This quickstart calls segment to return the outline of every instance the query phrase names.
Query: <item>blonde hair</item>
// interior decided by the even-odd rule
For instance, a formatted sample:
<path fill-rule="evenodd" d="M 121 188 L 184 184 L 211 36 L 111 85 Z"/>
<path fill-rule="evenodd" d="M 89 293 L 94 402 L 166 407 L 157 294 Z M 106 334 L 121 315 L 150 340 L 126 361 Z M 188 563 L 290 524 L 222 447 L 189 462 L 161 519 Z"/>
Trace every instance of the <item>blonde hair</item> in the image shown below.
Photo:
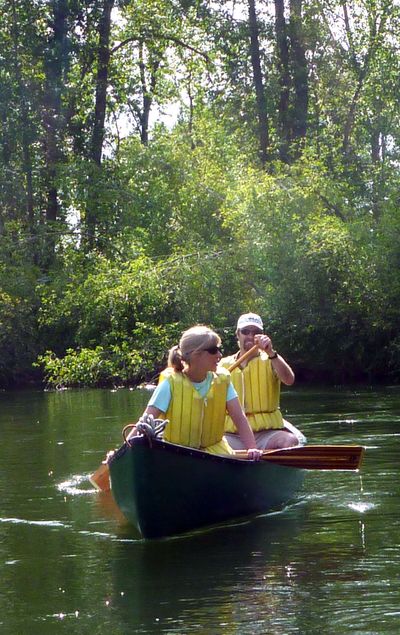
<path fill-rule="evenodd" d="M 220 346 L 221 342 L 220 336 L 208 327 L 203 325 L 196 325 L 183 332 L 178 345 L 176 345 L 170 349 L 168 357 L 168 366 L 173 367 L 175 371 L 182 372 L 184 368 L 184 363 L 189 364 L 192 353 L 198 351 L 204 350 L 213 346 Z"/>

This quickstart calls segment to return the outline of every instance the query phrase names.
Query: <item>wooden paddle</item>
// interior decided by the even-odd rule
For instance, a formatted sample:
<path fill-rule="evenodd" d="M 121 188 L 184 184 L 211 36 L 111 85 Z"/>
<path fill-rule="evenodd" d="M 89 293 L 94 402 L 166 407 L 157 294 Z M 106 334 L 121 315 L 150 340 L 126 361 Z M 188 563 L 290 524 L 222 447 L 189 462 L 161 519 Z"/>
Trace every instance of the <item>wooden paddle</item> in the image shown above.
<path fill-rule="evenodd" d="M 228 369 L 229 372 L 231 372 L 246 360 L 250 357 L 258 350 L 258 347 L 259 346 L 255 345 L 237 359 Z"/>
<path fill-rule="evenodd" d="M 284 466 L 306 469 L 327 470 L 356 470 L 360 469 L 365 450 L 363 446 L 349 445 L 306 445 L 302 446 L 294 446 L 290 448 L 270 450 L 264 450 L 261 459 L 264 460 L 277 463 Z M 240 458 L 247 459 L 247 450 L 235 451 L 235 457 Z"/>
<path fill-rule="evenodd" d="M 365 451 L 365 447 L 353 445 L 307 445 L 303 446 L 295 446 L 291 448 L 270 450 L 264 450 L 261 460 L 276 463 L 283 466 L 314 470 L 348 470 L 355 471 L 360 469 Z M 90 478 L 90 482 L 98 489 L 104 491 L 110 491 L 109 470 L 107 463 L 103 463 L 98 469 Z M 247 450 L 235 451 L 235 457 L 248 460 Z"/>
<path fill-rule="evenodd" d="M 109 469 L 107 461 L 104 461 L 97 469 L 89 478 L 90 483 L 97 489 L 104 492 L 110 490 Z"/>
<path fill-rule="evenodd" d="M 110 491 L 109 470 L 106 458 L 99 467 L 89 478 L 89 480 L 94 487 L 99 490 L 104 491 Z M 228 368 L 229 372 L 233 370 L 250 357 L 257 351 L 258 347 L 259 346 L 255 345 L 242 355 Z"/>

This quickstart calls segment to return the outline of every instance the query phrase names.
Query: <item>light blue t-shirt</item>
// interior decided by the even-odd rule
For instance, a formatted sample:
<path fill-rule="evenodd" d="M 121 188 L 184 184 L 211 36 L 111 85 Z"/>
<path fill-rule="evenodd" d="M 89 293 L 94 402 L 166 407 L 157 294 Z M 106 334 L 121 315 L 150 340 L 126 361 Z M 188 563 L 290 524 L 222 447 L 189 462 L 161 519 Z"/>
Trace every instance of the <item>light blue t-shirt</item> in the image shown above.
<path fill-rule="evenodd" d="M 169 381 L 163 380 L 156 388 L 147 406 L 153 406 L 160 410 L 161 412 L 166 413 L 168 409 L 171 399 L 171 387 Z M 198 383 L 192 382 L 193 386 L 199 393 L 202 397 L 206 396 L 210 388 L 213 376 L 212 372 L 208 372 L 206 377 L 203 381 Z M 229 383 L 228 385 L 226 402 L 230 401 L 233 399 L 238 397 L 237 393 L 232 383 Z"/>

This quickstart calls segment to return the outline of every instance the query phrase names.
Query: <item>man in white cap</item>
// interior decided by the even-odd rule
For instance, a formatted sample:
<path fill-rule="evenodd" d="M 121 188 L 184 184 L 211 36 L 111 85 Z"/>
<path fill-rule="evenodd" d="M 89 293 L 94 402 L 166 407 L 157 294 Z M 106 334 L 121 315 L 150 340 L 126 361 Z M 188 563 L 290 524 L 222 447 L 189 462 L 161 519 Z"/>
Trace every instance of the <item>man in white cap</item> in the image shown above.
<path fill-rule="evenodd" d="M 240 316 L 237 323 L 236 335 L 238 340 L 239 350 L 236 354 L 222 359 L 220 363 L 224 367 L 228 368 L 242 355 L 257 344 L 258 350 L 231 373 L 231 380 L 236 390 L 248 420 L 254 432 L 258 449 L 272 449 L 290 447 L 306 441 L 304 435 L 294 426 L 283 419 L 280 409 L 280 384 L 292 385 L 295 379 L 294 372 L 282 356 L 277 353 L 273 346 L 271 338 L 265 333 L 261 317 L 254 313 L 248 313 Z M 244 449 L 231 418 L 227 415 L 225 427 L 225 436 L 231 446 L 235 449 Z"/>

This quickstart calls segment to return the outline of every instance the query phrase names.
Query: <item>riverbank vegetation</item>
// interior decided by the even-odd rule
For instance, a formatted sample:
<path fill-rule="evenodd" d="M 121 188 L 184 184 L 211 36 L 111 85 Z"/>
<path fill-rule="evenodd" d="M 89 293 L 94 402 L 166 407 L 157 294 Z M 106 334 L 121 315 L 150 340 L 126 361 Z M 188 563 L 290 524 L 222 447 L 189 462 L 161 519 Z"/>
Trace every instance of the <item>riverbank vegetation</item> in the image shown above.
<path fill-rule="evenodd" d="M 0 76 L 0 386 L 8 387 L 40 382 L 52 386 L 132 385 L 152 379 L 165 361 L 165 354 L 184 328 L 195 323 L 208 323 L 221 334 L 226 350 L 233 350 L 236 316 L 249 309 L 261 313 L 277 348 L 291 362 L 300 381 L 400 381 L 400 340 L 399 85 L 400 7 L 390 0 L 287 0 L 208 3 L 202 0 L 58 0 L 31 3 L 2 1 Z"/>

